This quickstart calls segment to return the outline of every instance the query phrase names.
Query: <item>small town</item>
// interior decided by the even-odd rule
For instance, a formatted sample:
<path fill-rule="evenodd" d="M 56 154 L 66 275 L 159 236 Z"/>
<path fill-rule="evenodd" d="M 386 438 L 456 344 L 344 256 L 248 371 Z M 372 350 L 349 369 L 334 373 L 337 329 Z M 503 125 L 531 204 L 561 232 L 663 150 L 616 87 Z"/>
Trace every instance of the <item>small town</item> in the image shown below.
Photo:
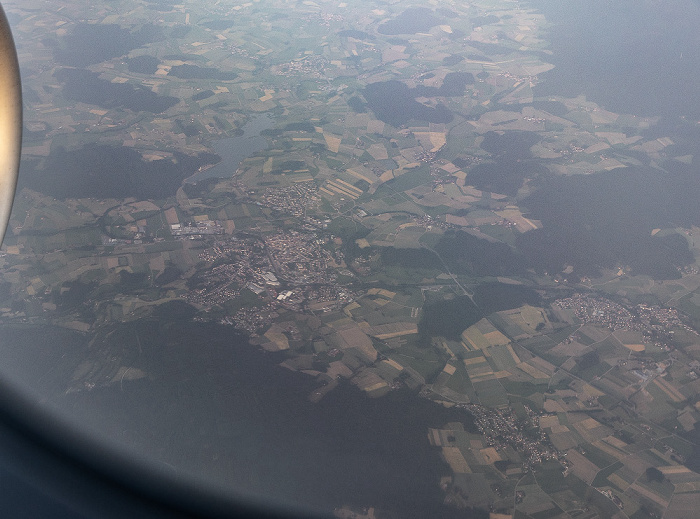
<path fill-rule="evenodd" d="M 686 324 L 680 312 L 674 308 L 665 308 L 655 305 L 639 304 L 629 308 L 605 298 L 582 293 L 578 293 L 570 297 L 556 300 L 555 305 L 561 308 L 572 309 L 582 324 L 594 324 L 606 327 L 612 330 L 626 329 L 640 331 L 647 342 L 653 342 L 657 345 L 664 346 L 670 344 L 673 334 L 672 328 L 679 327 L 697 336 L 696 330 Z"/>
<path fill-rule="evenodd" d="M 565 469 L 567 465 L 566 459 L 551 444 L 545 432 L 539 428 L 539 416 L 527 406 L 530 423 L 526 424 L 519 422 L 513 412 L 507 409 L 490 408 L 477 404 L 457 404 L 471 413 L 475 420 L 475 424 L 480 433 L 484 435 L 484 443 L 489 447 L 494 447 L 498 452 L 508 446 L 525 455 L 524 467 L 525 471 L 546 460 L 554 459 L 560 462 Z M 525 432 L 529 427 L 531 431 Z"/>
<path fill-rule="evenodd" d="M 203 272 L 189 291 L 186 297 L 189 302 L 203 308 L 210 308 L 238 298 L 244 289 L 259 296 L 259 302 L 265 307 L 244 308 L 223 319 L 223 324 L 233 325 L 250 333 L 258 333 L 263 328 L 270 325 L 278 315 L 274 309 L 281 307 L 294 311 L 325 312 L 339 308 L 353 301 L 354 297 L 350 290 L 336 282 L 339 271 L 349 275 L 340 252 L 334 253 L 322 247 L 327 241 L 313 234 L 290 231 L 276 233 L 263 237 L 246 233 L 220 241 L 200 254 L 198 258 L 215 265 Z"/>

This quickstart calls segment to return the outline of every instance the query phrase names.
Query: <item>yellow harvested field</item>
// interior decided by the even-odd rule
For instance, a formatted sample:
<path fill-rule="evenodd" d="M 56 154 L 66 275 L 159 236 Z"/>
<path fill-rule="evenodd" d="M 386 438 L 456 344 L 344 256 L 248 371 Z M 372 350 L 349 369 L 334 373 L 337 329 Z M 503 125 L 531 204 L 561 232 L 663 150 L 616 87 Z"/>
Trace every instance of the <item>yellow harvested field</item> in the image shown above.
<path fill-rule="evenodd" d="M 481 382 L 488 380 L 493 380 L 497 378 L 494 372 L 489 369 L 484 370 L 486 371 L 480 372 L 475 374 L 469 373 L 470 381 L 474 383 Z"/>
<path fill-rule="evenodd" d="M 654 384 L 658 387 L 675 402 L 682 402 L 686 398 L 675 388 L 662 378 L 658 377 L 653 380 Z"/>
<path fill-rule="evenodd" d="M 327 186 L 328 190 L 332 191 L 335 196 L 347 197 L 353 199 L 359 198 L 357 196 L 348 194 L 348 193 L 334 185 L 328 184 Z"/>
<path fill-rule="evenodd" d="M 81 321 L 69 321 L 66 323 L 60 325 L 71 330 L 76 330 L 80 332 L 86 332 L 90 330 L 90 325 Z"/>
<path fill-rule="evenodd" d="M 541 228 L 542 226 L 541 222 L 537 220 L 532 220 L 525 218 L 519 208 L 510 206 L 504 210 L 494 212 L 499 216 L 514 223 L 518 231 L 522 233 Z"/>
<path fill-rule="evenodd" d="M 324 133 L 323 135 L 327 146 L 330 151 L 334 153 L 338 153 L 342 138 Z"/>
<path fill-rule="evenodd" d="M 166 220 L 169 225 L 173 225 L 179 223 L 179 219 L 178 218 L 176 209 L 173 207 L 171 207 L 164 212 Z"/>
<path fill-rule="evenodd" d="M 559 418 L 556 416 L 542 416 L 540 419 L 540 427 L 546 428 L 550 428 L 559 425 Z"/>
<path fill-rule="evenodd" d="M 456 447 L 442 447 L 442 452 L 445 459 L 454 473 L 460 474 L 472 472 L 466 460 L 459 449 Z"/>
<path fill-rule="evenodd" d="M 608 141 L 612 145 L 622 144 L 627 145 L 632 144 L 643 138 L 639 135 L 628 137 L 624 132 L 596 132 L 595 135 L 600 138 Z"/>
<path fill-rule="evenodd" d="M 341 349 L 352 347 L 354 347 L 358 349 L 372 361 L 377 360 L 377 352 L 372 343 L 371 339 L 357 326 L 353 326 L 353 327 L 338 331 L 337 335 L 341 342 Z"/>
<path fill-rule="evenodd" d="M 624 346 L 632 351 L 637 352 L 644 352 L 645 350 L 645 345 L 641 344 L 624 344 L 623 342 L 623 346 Z"/>
<path fill-rule="evenodd" d="M 129 204 L 129 206 L 134 208 L 140 211 L 158 211 L 161 209 L 152 202 L 148 201 L 140 201 Z"/>
<path fill-rule="evenodd" d="M 282 333 L 273 331 L 274 327 L 269 330 L 264 335 L 275 347 L 277 351 L 285 350 L 289 349 L 289 343 L 287 337 Z"/>
<path fill-rule="evenodd" d="M 664 475 L 689 473 L 692 471 L 685 466 L 681 465 L 673 465 L 669 466 L 657 467 Z"/>
<path fill-rule="evenodd" d="M 612 435 L 605 438 L 604 437 L 604 441 L 613 446 L 619 449 L 624 449 L 628 444 Z"/>
<path fill-rule="evenodd" d="M 483 336 L 490 344 L 490 346 L 506 345 L 510 343 L 509 339 L 499 331 L 496 330 L 485 334 Z"/>
<path fill-rule="evenodd" d="M 454 374 L 456 370 L 456 366 L 450 364 L 446 364 L 444 368 L 443 367 L 443 372 L 450 374 L 448 375 L 452 375 Z"/>
<path fill-rule="evenodd" d="M 372 371 L 364 371 L 352 379 L 352 382 L 359 388 L 368 393 L 388 386 L 388 383 L 381 378 L 378 374 Z"/>
<path fill-rule="evenodd" d="M 418 332 L 418 327 L 407 330 L 402 330 L 394 332 L 388 333 L 383 333 L 374 336 L 378 339 L 384 340 L 387 339 L 392 339 L 395 337 L 401 337 L 404 335 L 411 335 Z"/>
<path fill-rule="evenodd" d="M 590 154 L 597 153 L 606 149 L 610 148 L 610 145 L 606 143 L 601 141 L 584 149 L 583 153 Z"/>
<path fill-rule="evenodd" d="M 476 350 L 484 350 L 490 346 L 491 344 L 485 336 L 474 326 L 471 326 L 462 332 L 462 339 L 465 343 L 469 345 L 469 349 Z"/>
<path fill-rule="evenodd" d="M 326 185 L 327 188 L 340 194 L 355 199 L 359 197 L 361 193 L 359 195 L 357 192 L 346 187 L 333 180 L 329 180 Z"/>
<path fill-rule="evenodd" d="M 392 170 L 386 170 L 378 179 L 382 182 L 386 182 L 395 178 L 394 171 Z"/>
<path fill-rule="evenodd" d="M 480 357 L 476 357 L 468 359 L 464 359 L 463 361 L 466 368 L 467 367 L 476 364 L 482 363 L 486 363 L 487 362 L 485 358 L 486 357 L 481 356 Z"/>
<path fill-rule="evenodd" d="M 381 340 L 418 333 L 418 329 L 416 324 L 411 322 L 397 322 L 374 326 L 367 332 L 371 335 Z M 389 303 L 385 300 L 377 300 L 376 303 Z"/>
<path fill-rule="evenodd" d="M 326 185 L 327 188 L 334 191 L 344 195 L 351 196 L 357 196 L 355 193 L 340 185 L 331 180 L 329 180 Z"/>
<path fill-rule="evenodd" d="M 516 364 L 520 363 L 521 362 L 518 356 L 510 344 L 509 345 L 508 343 L 507 348 L 513 359 Z"/>
<path fill-rule="evenodd" d="M 368 393 L 388 386 L 388 384 L 386 381 L 382 381 L 363 388 L 364 391 L 368 392 Z"/>
<path fill-rule="evenodd" d="M 268 157 L 270 158 L 267 158 L 263 165 L 263 174 L 267 174 L 271 173 L 273 165 L 273 157 Z"/>
<path fill-rule="evenodd" d="M 463 226 L 465 227 L 469 226 L 469 222 L 468 221 L 465 217 L 461 216 L 457 216 L 449 214 L 447 214 L 446 217 L 446 223 L 453 225 Z"/>
<path fill-rule="evenodd" d="M 389 158 L 388 152 L 385 146 L 379 143 L 375 143 L 370 146 L 366 151 L 376 160 L 385 160 Z"/>
<path fill-rule="evenodd" d="M 377 181 L 376 177 L 373 179 L 366 176 L 351 169 L 347 169 L 346 172 L 347 173 L 361 180 L 363 180 L 371 184 Z"/>
<path fill-rule="evenodd" d="M 493 447 L 489 447 L 479 450 L 481 456 L 486 463 L 484 464 L 491 464 L 502 459 L 499 455 L 497 451 Z"/>
<path fill-rule="evenodd" d="M 323 187 L 320 187 L 319 190 L 320 191 L 323 193 L 332 197 L 336 196 L 336 194 L 328 190 Z"/>
<path fill-rule="evenodd" d="M 398 370 L 399 371 L 403 371 L 403 366 L 394 360 L 392 359 L 385 359 L 383 362 Z"/>
<path fill-rule="evenodd" d="M 470 349 L 485 349 L 489 347 L 490 343 L 484 336 L 475 326 L 471 326 L 461 334 L 461 337 L 464 342 L 469 345 Z"/>
<path fill-rule="evenodd" d="M 580 426 L 588 430 L 601 426 L 602 424 L 593 418 L 588 418 L 581 421 L 575 425 Z"/>
<path fill-rule="evenodd" d="M 368 295 L 380 295 L 384 297 L 389 299 L 393 299 L 396 295 L 396 292 L 394 292 L 384 289 L 374 288 L 367 291 Z"/>
<path fill-rule="evenodd" d="M 522 362 L 516 365 L 518 368 L 527 374 L 536 379 L 548 379 L 551 377 L 538 369 L 532 366 L 526 362 Z"/>
<path fill-rule="evenodd" d="M 520 314 L 524 322 L 530 327 L 534 329 L 540 324 L 545 322 L 545 320 L 542 309 L 528 305 L 526 305 L 520 308 Z"/>
<path fill-rule="evenodd" d="M 357 192 L 357 194 L 362 194 L 363 191 L 359 188 L 356 187 L 349 183 L 338 178 L 337 178 L 333 181 L 335 182 L 346 187 L 347 188 L 351 191 Z"/>
<path fill-rule="evenodd" d="M 349 378 L 352 377 L 353 373 L 351 369 L 341 361 L 334 361 L 329 364 L 329 368 L 326 370 L 326 374 L 331 377 L 335 379 L 337 376 L 341 376 L 345 378 Z"/>
<path fill-rule="evenodd" d="M 700 481 L 691 481 L 687 482 L 679 483 L 675 484 L 675 494 L 686 493 L 695 493 L 700 492 Z"/>
<path fill-rule="evenodd" d="M 440 148 L 446 144 L 446 134 L 442 132 L 430 132 L 430 140 L 433 146 L 431 150 L 433 152 L 437 152 Z"/>
<path fill-rule="evenodd" d="M 618 460 L 620 460 L 628 456 L 628 453 L 615 448 L 605 442 L 601 440 L 593 443 L 593 445 L 602 451 Z"/>
<path fill-rule="evenodd" d="M 355 302 L 351 302 L 353 303 L 348 304 L 343 310 L 345 314 L 351 317 L 351 311 L 361 307 L 360 303 Z"/>

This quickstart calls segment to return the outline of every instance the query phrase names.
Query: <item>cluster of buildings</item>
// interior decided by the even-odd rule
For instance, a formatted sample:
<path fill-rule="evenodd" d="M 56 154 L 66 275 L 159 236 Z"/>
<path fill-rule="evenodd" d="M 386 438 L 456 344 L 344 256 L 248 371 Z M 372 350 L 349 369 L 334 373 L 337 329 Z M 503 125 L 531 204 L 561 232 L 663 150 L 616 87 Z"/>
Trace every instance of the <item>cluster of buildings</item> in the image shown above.
<path fill-rule="evenodd" d="M 301 75 L 318 79 L 325 78 L 324 70 L 329 64 L 329 60 L 322 56 L 315 55 L 303 57 L 302 59 L 293 60 L 277 67 L 275 71 L 277 75 L 291 77 Z"/>
<path fill-rule="evenodd" d="M 178 237 L 200 237 L 204 235 L 211 235 L 224 234 L 225 230 L 221 222 L 207 219 L 183 224 L 179 223 L 173 224 L 170 225 L 170 231 L 173 236 Z"/>
<path fill-rule="evenodd" d="M 428 163 L 428 164 L 432 163 L 436 160 L 438 152 L 443 149 L 445 145 L 441 145 L 440 148 L 427 151 L 425 150 L 415 154 L 414 157 L 417 160 L 421 162 Z"/>
<path fill-rule="evenodd" d="M 355 299 L 354 294 L 342 286 L 334 285 L 323 285 L 321 286 L 310 286 L 305 290 L 306 308 L 311 311 L 323 311 L 325 312 L 341 308 L 350 303 Z"/>
<path fill-rule="evenodd" d="M 538 415 L 526 406 L 532 426 L 537 430 L 536 435 L 525 431 L 526 427 L 516 417 L 510 409 L 489 408 L 478 404 L 470 403 L 466 404 L 458 404 L 458 407 L 466 408 L 474 418 L 475 424 L 480 433 L 484 435 L 484 443 L 490 447 L 494 447 L 497 451 L 504 449 L 509 446 L 525 456 L 525 469 L 529 470 L 532 466 L 549 459 L 557 459 L 566 468 L 566 460 L 551 444 L 546 434 L 539 428 Z"/>
<path fill-rule="evenodd" d="M 629 308 L 604 298 L 587 294 L 578 293 L 570 297 L 556 300 L 555 304 L 561 308 L 572 309 L 576 317 L 584 324 L 594 324 L 607 327 L 612 330 L 625 329 L 640 331 L 646 341 L 653 342 L 662 347 L 668 345 L 673 336 L 673 328 L 680 328 L 697 335 L 696 331 L 685 323 L 677 309 L 673 308 L 665 308 L 655 305 L 639 304 Z"/>
<path fill-rule="evenodd" d="M 231 325 L 247 333 L 252 337 L 258 336 L 259 332 L 269 326 L 279 315 L 276 310 L 277 306 L 274 302 L 270 301 L 259 307 L 246 307 L 239 310 L 232 316 L 226 316 L 221 320 L 221 324 Z"/>
<path fill-rule="evenodd" d="M 264 287 L 269 283 L 279 287 L 276 276 L 272 272 L 272 266 L 269 259 L 264 253 L 264 248 L 255 238 L 239 239 L 234 237 L 224 242 L 218 242 L 211 248 L 199 254 L 199 258 L 208 262 L 214 262 L 218 260 L 224 260 L 225 262 L 210 269 L 203 273 L 197 287 L 190 290 L 186 297 L 189 302 L 206 307 L 210 307 L 221 304 L 240 295 L 240 290 L 250 285 Z"/>
<path fill-rule="evenodd" d="M 601 297 L 585 294 L 577 293 L 569 297 L 556 300 L 555 304 L 563 309 L 569 309 L 573 310 L 575 316 L 584 324 L 594 324 L 604 326 L 613 330 L 631 328 L 634 317 L 632 313 L 622 305 Z"/>
<path fill-rule="evenodd" d="M 262 237 L 251 236 L 241 237 L 234 236 L 227 240 L 221 241 L 199 254 L 199 258 L 215 265 L 198 275 L 186 297 L 189 302 L 204 307 L 222 306 L 226 301 L 240 297 L 241 291 L 247 289 L 259 296 L 260 305 L 244 308 L 222 320 L 223 324 L 233 325 L 252 334 L 269 325 L 278 315 L 276 311 L 280 308 L 301 312 L 325 312 L 343 307 L 354 300 L 354 294 L 336 282 L 336 267 L 343 267 L 342 258 L 337 262 L 333 252 L 324 248 L 325 240 L 315 235 L 291 230 Z"/>
<path fill-rule="evenodd" d="M 316 206 L 320 200 L 314 180 L 308 180 L 285 187 L 267 190 L 258 198 L 258 202 L 262 205 L 278 211 L 298 217 L 304 216 L 308 208 Z"/>
<path fill-rule="evenodd" d="M 289 231 L 281 232 L 265 237 L 265 244 L 270 258 L 274 267 L 279 276 L 291 285 L 304 285 L 313 283 L 326 284 L 333 282 L 336 275 L 330 267 L 337 265 L 331 251 L 321 248 L 326 241 L 313 234 L 303 233 L 291 230 Z"/>

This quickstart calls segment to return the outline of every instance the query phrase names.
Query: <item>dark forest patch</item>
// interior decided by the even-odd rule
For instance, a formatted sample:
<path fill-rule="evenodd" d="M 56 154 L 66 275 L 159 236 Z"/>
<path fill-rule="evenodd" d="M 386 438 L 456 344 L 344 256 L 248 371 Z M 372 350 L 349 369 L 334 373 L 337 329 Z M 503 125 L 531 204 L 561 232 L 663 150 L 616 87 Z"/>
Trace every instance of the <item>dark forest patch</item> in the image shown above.
<path fill-rule="evenodd" d="M 153 113 L 161 113 L 180 102 L 177 98 L 170 96 L 161 96 L 144 87 L 127 84 L 114 83 L 99 78 L 98 74 L 84 69 L 60 69 L 55 74 L 56 79 L 64 84 L 63 94 L 66 99 L 100 106 L 109 109 L 124 108 L 136 111 L 147 111 Z"/>
<path fill-rule="evenodd" d="M 431 10 L 427 8 L 412 8 L 404 11 L 399 16 L 380 25 L 377 30 L 381 34 L 387 35 L 410 34 L 414 34 L 420 32 L 424 32 L 441 23 L 440 19 L 434 16 Z"/>
<path fill-rule="evenodd" d="M 157 71 L 160 60 L 153 56 L 145 56 L 138 56 L 133 58 L 129 58 L 126 60 L 128 71 L 143 74 L 153 74 Z"/>
<path fill-rule="evenodd" d="M 175 194 L 183 179 L 193 174 L 202 165 L 217 162 L 218 156 L 206 153 L 195 156 L 190 156 L 180 153 L 175 153 L 175 161 L 169 160 L 143 161 L 139 151 L 128 148 L 91 144 L 77 150 L 69 151 L 59 147 L 48 156 L 44 168 L 40 169 L 37 161 L 23 161 L 19 183 L 20 187 L 26 187 L 57 198 L 123 198 L 134 196 L 140 199 L 162 199 Z"/>
<path fill-rule="evenodd" d="M 700 198 L 700 178 L 689 168 L 670 173 L 646 167 L 629 167 L 598 174 L 548 178 L 540 182 L 539 190 L 523 201 L 523 206 L 529 209 L 528 217 L 541 220 L 544 228 L 517 236 L 517 245 L 537 271 L 559 272 L 567 265 L 574 265 L 576 275 L 596 274 L 600 268 L 611 268 L 621 265 L 630 265 L 634 274 L 647 274 L 656 278 L 667 279 L 679 277 L 678 268 L 693 261 L 686 241 L 681 235 L 652 236 L 651 231 L 656 228 L 688 227 L 700 223 L 700 214 L 697 210 L 697 202 Z"/>
<path fill-rule="evenodd" d="M 114 24 L 98 24 L 78 23 L 59 43 L 54 52 L 55 61 L 64 65 L 82 67 L 98 63 L 127 54 L 132 50 L 152 42 L 164 40 L 165 36 L 161 28 L 151 25 L 145 25 L 134 32 Z"/>

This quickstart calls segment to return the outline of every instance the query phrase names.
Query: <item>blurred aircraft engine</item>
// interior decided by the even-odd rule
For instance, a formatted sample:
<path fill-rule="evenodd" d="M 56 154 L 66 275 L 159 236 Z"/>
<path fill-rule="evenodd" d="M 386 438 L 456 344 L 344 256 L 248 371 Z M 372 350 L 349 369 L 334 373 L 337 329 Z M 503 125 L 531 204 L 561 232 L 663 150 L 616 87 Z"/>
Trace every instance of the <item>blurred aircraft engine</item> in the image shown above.
<path fill-rule="evenodd" d="M 22 121 L 21 87 L 19 69 L 15 47 L 6 15 L 0 5 L 0 242 L 2 242 L 8 224 L 17 182 L 21 147 Z"/>

